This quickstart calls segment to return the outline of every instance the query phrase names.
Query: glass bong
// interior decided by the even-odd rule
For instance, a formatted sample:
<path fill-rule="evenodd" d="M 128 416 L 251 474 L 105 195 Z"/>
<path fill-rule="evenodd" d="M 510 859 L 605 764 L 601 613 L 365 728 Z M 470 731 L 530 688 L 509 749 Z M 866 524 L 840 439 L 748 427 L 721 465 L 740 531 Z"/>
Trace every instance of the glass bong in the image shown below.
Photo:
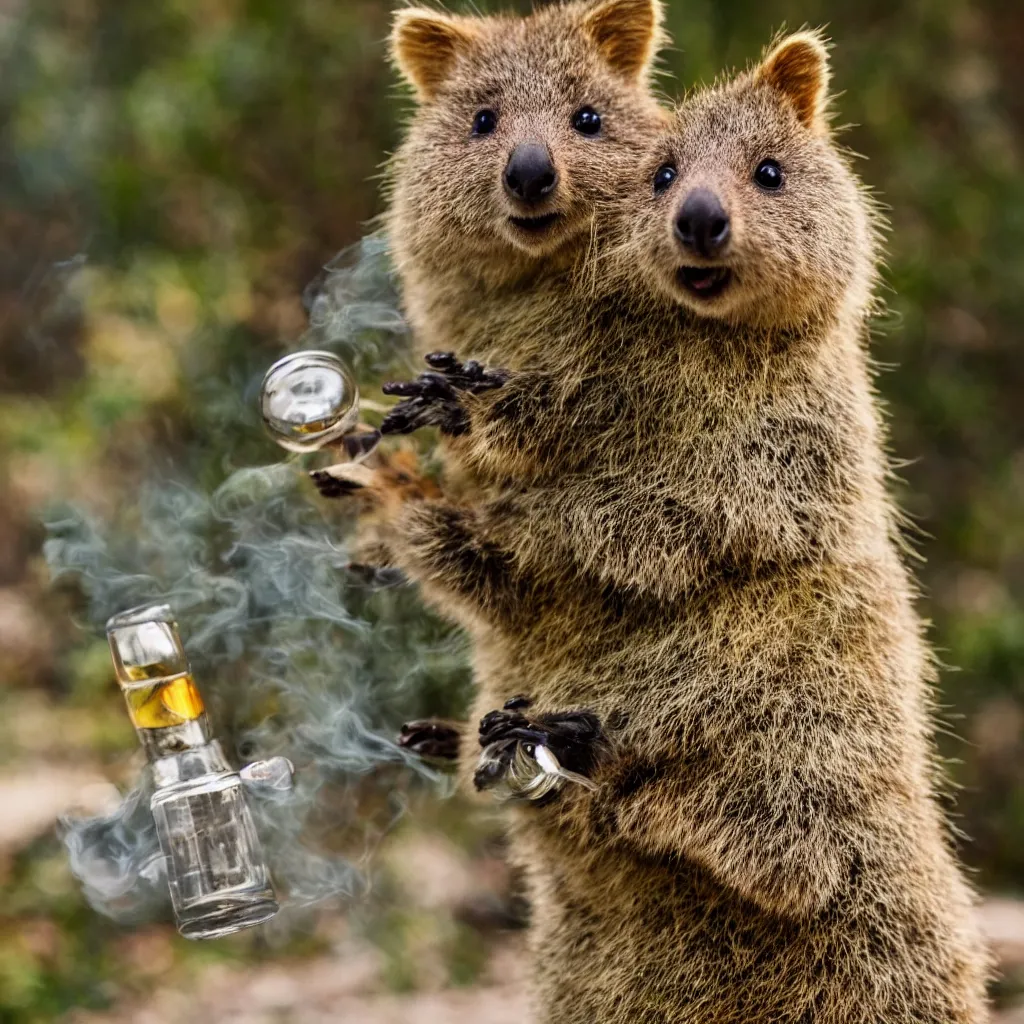
<path fill-rule="evenodd" d="M 181 935 L 191 939 L 214 939 L 267 921 L 278 912 L 279 907 L 246 796 L 246 788 L 291 789 L 293 765 L 283 756 L 251 764 L 236 773 L 213 736 L 203 701 L 192 675 L 169 605 L 133 609 L 110 618 L 106 630 L 118 682 L 152 773 L 155 790 L 150 804 L 164 858 L 173 910 Z"/>

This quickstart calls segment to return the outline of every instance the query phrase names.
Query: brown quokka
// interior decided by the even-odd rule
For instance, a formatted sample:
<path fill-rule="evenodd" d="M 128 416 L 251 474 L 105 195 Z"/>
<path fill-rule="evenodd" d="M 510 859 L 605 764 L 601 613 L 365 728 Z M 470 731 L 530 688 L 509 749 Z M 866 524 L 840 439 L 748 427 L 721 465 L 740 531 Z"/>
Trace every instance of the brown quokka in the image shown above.
<path fill-rule="evenodd" d="M 391 199 L 384 221 L 401 282 L 404 308 L 421 354 L 443 346 L 467 348 L 505 363 L 522 362 L 515 355 L 547 344 L 547 323 L 561 315 L 569 293 L 591 253 L 597 214 L 617 195 L 636 158 L 668 123 L 668 113 L 657 104 L 651 85 L 655 57 L 665 41 L 661 0 L 578 0 L 550 5 L 527 16 L 456 16 L 424 8 L 408 7 L 397 12 L 391 42 L 392 60 L 415 91 L 417 106 L 405 137 L 388 169 L 386 191 Z M 354 549 L 356 560 L 382 566 L 391 560 L 375 516 L 365 516 Z M 439 749 L 435 727 L 404 734 L 403 743 L 421 754 Z M 312 474 L 323 495 L 336 498 L 349 490 L 334 468 Z M 472 486 L 449 466 L 449 491 Z M 442 745 L 449 755 L 457 749 L 459 737 L 449 729 Z M 406 429 L 431 421 L 430 413 L 403 423 Z M 386 465 L 387 453 L 378 451 L 370 463 Z"/>
<path fill-rule="evenodd" d="M 391 200 L 384 222 L 401 281 L 404 308 L 421 354 L 443 346 L 467 348 L 507 364 L 547 341 L 546 324 L 561 315 L 569 291 L 591 251 L 598 211 L 614 198 L 638 155 L 667 123 L 668 116 L 655 99 L 651 85 L 654 59 L 665 41 L 661 0 L 580 0 L 549 6 L 525 18 L 512 16 L 466 17 L 413 6 L 397 12 L 391 43 L 393 61 L 414 90 L 418 104 L 404 140 L 389 167 L 386 190 Z M 373 515 L 364 517 L 354 552 L 357 560 L 382 565 L 391 560 Z M 435 729 L 405 733 L 402 742 L 421 754 L 439 749 Z M 346 491 L 332 468 L 312 474 L 324 496 L 338 496 Z M 450 730 L 442 745 L 450 755 L 457 749 L 459 736 Z M 470 485 L 449 468 L 450 491 Z M 379 451 L 371 461 L 379 465 L 387 454 Z M 404 428 L 421 424 L 415 417 Z"/>
<path fill-rule="evenodd" d="M 652 64 L 663 39 L 660 0 L 588 0 L 550 5 L 528 16 L 459 17 L 416 7 L 398 11 L 392 38 L 393 61 L 415 90 L 418 104 L 406 135 L 389 168 L 387 234 L 400 276 L 405 309 L 421 352 L 442 348 L 488 350 L 488 338 L 499 340 L 498 352 L 512 343 L 521 344 L 543 323 L 545 302 L 555 308 L 567 287 L 566 274 L 585 256 L 592 239 L 596 209 L 615 195 L 624 171 L 668 120 L 651 91 Z"/>
<path fill-rule="evenodd" d="M 547 801 L 511 803 L 508 828 L 533 901 L 531 944 L 538 1011 L 547 1024 L 812 1024 L 976 1024 L 987 1019 L 984 992 L 988 963 L 973 922 L 973 896 L 958 867 L 938 800 L 930 689 L 934 673 L 899 544 L 899 516 L 886 494 L 882 432 L 866 354 L 878 245 L 877 216 L 828 127 L 828 53 L 817 34 L 801 33 L 779 41 L 756 68 L 689 98 L 638 168 L 633 187 L 609 213 L 597 256 L 601 289 L 588 274 L 548 328 L 548 346 L 493 373 L 438 356 L 435 372 L 406 387 L 392 424 L 413 427 L 430 411 L 450 434 L 449 450 L 489 484 L 474 500 L 404 500 L 380 480 L 368 489 L 384 503 L 396 560 L 440 609 L 464 624 L 473 637 L 483 743 L 540 742 L 598 788 L 569 784 Z M 484 787 L 494 780 L 494 765 L 463 749 L 463 774 Z"/>

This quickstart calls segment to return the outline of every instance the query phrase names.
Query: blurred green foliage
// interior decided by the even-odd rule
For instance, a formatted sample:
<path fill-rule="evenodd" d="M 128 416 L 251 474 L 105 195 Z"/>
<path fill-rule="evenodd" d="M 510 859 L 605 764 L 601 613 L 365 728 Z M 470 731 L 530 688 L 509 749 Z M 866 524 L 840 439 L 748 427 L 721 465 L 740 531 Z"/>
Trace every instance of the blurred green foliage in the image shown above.
<path fill-rule="evenodd" d="M 244 405 L 243 385 L 304 328 L 302 289 L 331 254 L 362 235 L 381 205 L 375 175 L 396 139 L 406 98 L 395 90 L 384 47 L 391 12 L 385 0 L 148 0 L 13 0 L 0 8 L 0 540 L 0 699 L 5 709 L 0 764 L 105 757 L 133 742 L 103 681 L 103 651 L 81 648 L 61 602 L 46 593 L 33 510 L 61 495 L 102 511 L 131 501 L 137 480 L 161 466 L 187 464 L 196 478 L 212 488 L 234 467 L 276 459 Z M 892 209 L 886 316 L 874 344 L 896 458 L 908 460 L 893 483 L 921 530 L 923 605 L 944 663 L 941 702 L 952 734 L 941 742 L 961 788 L 954 812 L 971 841 L 963 849 L 985 886 L 1024 886 L 1024 218 L 1024 7 L 987 0 L 861 0 L 669 0 L 668 94 L 754 58 L 778 27 L 828 23 L 833 40 L 837 108 L 863 175 Z M 125 944 L 140 941 L 85 908 L 51 838 L 0 855 L 0 1022 L 50 1021 L 69 1008 L 100 1006 L 148 981 Z M 203 958 L 261 956 L 258 939 L 187 950 L 165 937 L 161 972 L 185 971 Z M 472 947 L 456 929 L 449 937 L 459 978 L 471 976 Z M 238 407 L 210 402 L 209 380 L 237 382 Z M 406 920 L 382 938 L 382 948 L 405 948 Z M 49 722 L 49 739 L 21 726 L 35 715 Z"/>

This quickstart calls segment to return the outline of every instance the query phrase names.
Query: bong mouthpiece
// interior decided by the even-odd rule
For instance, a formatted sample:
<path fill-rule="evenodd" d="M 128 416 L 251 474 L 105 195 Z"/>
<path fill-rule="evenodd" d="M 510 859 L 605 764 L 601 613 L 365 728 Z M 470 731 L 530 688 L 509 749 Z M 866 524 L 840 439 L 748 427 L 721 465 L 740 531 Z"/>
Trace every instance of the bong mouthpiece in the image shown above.
<path fill-rule="evenodd" d="M 341 442 L 356 425 L 359 417 L 359 395 L 357 385 L 345 364 L 333 354 L 323 351 L 309 350 L 288 355 L 271 366 L 264 378 L 260 400 L 262 417 L 269 433 L 280 446 L 290 451 L 302 453 L 317 451 L 328 445 Z M 367 454 L 361 449 L 353 455 Z"/>
<path fill-rule="evenodd" d="M 282 756 L 248 766 L 240 773 L 233 770 L 212 734 L 201 695 L 193 679 L 171 610 L 166 604 L 127 611 L 108 620 L 107 634 L 118 683 L 126 699 L 130 716 L 151 766 L 155 789 L 150 805 L 165 861 L 172 904 L 180 933 L 190 939 L 216 938 L 269 920 L 279 909 L 246 796 L 246 788 L 289 789 L 293 766 Z"/>

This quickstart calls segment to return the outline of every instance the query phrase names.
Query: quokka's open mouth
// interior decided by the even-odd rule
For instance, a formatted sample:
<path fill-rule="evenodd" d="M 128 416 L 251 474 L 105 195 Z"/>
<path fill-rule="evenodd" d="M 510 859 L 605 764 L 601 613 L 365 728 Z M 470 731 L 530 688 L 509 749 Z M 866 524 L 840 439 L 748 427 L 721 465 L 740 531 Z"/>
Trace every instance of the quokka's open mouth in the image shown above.
<path fill-rule="evenodd" d="M 509 220 L 515 227 L 525 232 L 532 234 L 541 234 L 557 222 L 560 216 L 558 213 L 551 213 L 535 217 L 510 217 Z"/>
<path fill-rule="evenodd" d="M 732 274 L 729 268 L 720 266 L 704 267 L 689 267 L 683 266 L 677 272 L 677 281 L 692 294 L 703 299 L 709 299 L 720 295 L 731 282 Z"/>

